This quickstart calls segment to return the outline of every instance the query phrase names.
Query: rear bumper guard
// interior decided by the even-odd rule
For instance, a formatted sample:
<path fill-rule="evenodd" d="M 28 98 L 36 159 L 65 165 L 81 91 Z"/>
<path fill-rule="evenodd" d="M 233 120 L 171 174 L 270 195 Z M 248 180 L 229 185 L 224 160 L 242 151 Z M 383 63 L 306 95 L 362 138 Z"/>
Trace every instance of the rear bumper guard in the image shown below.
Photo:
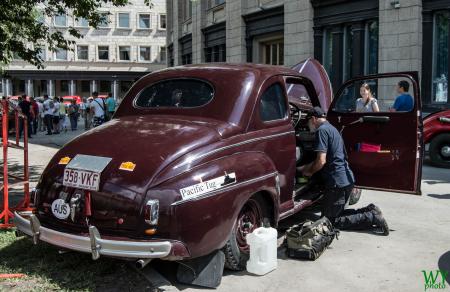
<path fill-rule="evenodd" d="M 91 253 L 94 260 L 98 259 L 101 255 L 111 257 L 116 257 L 126 259 L 150 259 L 167 257 L 170 253 L 172 248 L 172 243 L 169 241 L 131 241 L 113 240 L 101 238 L 98 229 L 94 226 L 89 226 L 89 236 L 82 236 L 65 233 L 57 231 L 41 226 L 40 222 L 36 216 L 31 214 L 28 219 L 15 212 L 14 223 L 19 231 L 33 238 L 33 243 L 36 244 L 41 241 L 66 249 L 87 253 Z"/>

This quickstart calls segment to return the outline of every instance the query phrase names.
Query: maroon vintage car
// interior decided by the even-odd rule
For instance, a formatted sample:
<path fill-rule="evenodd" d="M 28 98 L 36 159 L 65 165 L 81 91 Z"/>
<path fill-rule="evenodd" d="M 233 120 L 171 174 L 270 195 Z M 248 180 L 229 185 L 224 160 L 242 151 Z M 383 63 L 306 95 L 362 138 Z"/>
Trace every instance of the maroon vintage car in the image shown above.
<path fill-rule="evenodd" d="M 424 143 L 429 145 L 429 153 L 432 164 L 439 167 L 450 168 L 450 110 L 443 110 L 445 111 L 440 111 L 427 116 L 424 120 Z"/>
<path fill-rule="evenodd" d="M 305 119 L 305 111 L 313 106 L 321 106 L 328 110 L 328 118 L 343 133 L 351 166 L 354 170 L 358 187 L 419 194 L 420 188 L 422 146 L 420 142 L 420 99 L 416 73 L 393 73 L 358 78 L 348 82 L 337 92 L 333 100 L 329 79 L 323 67 L 316 61 L 309 59 L 292 68 L 247 64 L 214 64 L 186 66 L 166 69 L 145 76 L 132 87 L 110 122 L 86 132 L 65 145 L 52 159 L 41 176 L 34 197 L 37 212 L 30 216 L 16 214 L 15 221 L 18 230 L 32 237 L 35 242 L 44 241 L 63 249 L 91 253 L 94 259 L 104 256 L 138 260 L 157 258 L 168 260 L 181 260 L 200 257 L 221 249 L 225 252 L 227 268 L 238 270 L 243 269 L 248 258 L 246 236 L 266 219 L 276 228 L 279 221 L 316 202 L 322 195 L 320 179 L 314 177 L 307 181 L 297 177 L 296 166 L 311 161 L 315 158 L 313 148 L 314 134 L 309 132 Z M 389 91 L 398 78 L 409 81 L 413 89 L 415 105 L 412 112 L 394 112 L 384 111 L 395 98 Z M 377 94 L 382 112 L 358 112 L 355 106 L 359 96 L 360 82 L 369 82 Z"/>

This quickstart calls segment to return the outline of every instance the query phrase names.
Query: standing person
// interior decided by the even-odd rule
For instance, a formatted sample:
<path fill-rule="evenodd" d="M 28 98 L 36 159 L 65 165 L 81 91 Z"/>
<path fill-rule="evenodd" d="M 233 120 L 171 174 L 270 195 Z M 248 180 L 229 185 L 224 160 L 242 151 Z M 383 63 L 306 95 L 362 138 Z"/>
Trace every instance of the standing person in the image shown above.
<path fill-rule="evenodd" d="M 413 110 L 414 106 L 414 102 L 413 98 L 409 93 L 409 85 L 408 81 L 402 80 L 403 81 L 399 81 L 396 87 L 396 90 L 399 94 L 395 100 L 393 107 L 389 110 L 392 112 L 409 112 Z"/>
<path fill-rule="evenodd" d="M 314 149 L 317 155 L 315 160 L 309 164 L 301 166 L 297 170 L 306 176 L 310 176 L 320 171 L 325 187 L 322 211 L 322 216 L 326 216 L 336 228 L 344 230 L 371 230 L 384 235 L 389 235 L 389 228 L 387 223 L 378 207 L 372 204 L 360 209 L 345 209 L 346 202 L 348 201 L 355 181 L 353 174 L 348 165 L 346 152 L 344 142 L 338 130 L 327 121 L 325 112 L 319 107 L 314 107 L 308 114 L 308 126 L 311 132 L 315 132 L 315 143 Z"/>
<path fill-rule="evenodd" d="M 28 137 L 31 138 L 32 131 L 32 117 L 33 119 L 32 112 L 32 107 L 31 103 L 27 100 L 27 96 L 25 95 L 21 95 L 23 96 L 19 96 L 18 101 L 19 101 L 18 105 L 22 113 L 26 118 L 27 119 L 28 131 Z M 19 130 L 19 138 L 21 137 L 24 130 L 24 119 L 20 119 Z"/>
<path fill-rule="evenodd" d="M 59 131 L 61 132 L 63 131 L 66 115 L 66 106 L 64 103 L 64 99 L 61 97 L 59 100 Z"/>
<path fill-rule="evenodd" d="M 104 100 L 102 98 L 98 97 L 98 92 L 93 92 L 93 99 L 90 105 L 90 108 L 93 112 L 93 126 L 96 127 L 104 123 L 105 119 L 106 107 Z"/>
<path fill-rule="evenodd" d="M 106 103 L 108 114 L 108 119 L 111 119 L 115 111 L 116 105 L 116 103 L 114 97 L 113 98 L 112 93 L 108 93 L 108 98 L 106 99 Z"/>
<path fill-rule="evenodd" d="M 40 115 L 38 103 L 36 102 L 35 98 L 31 97 L 30 98 L 32 109 L 33 116 L 32 125 L 33 131 L 33 135 L 36 135 L 38 130 L 38 120 Z"/>
<path fill-rule="evenodd" d="M 38 116 L 38 128 L 40 132 L 46 131 L 45 130 L 45 125 L 44 118 L 45 116 L 43 104 L 41 100 L 39 99 L 37 99 L 36 102 L 38 106 L 39 115 Z"/>
<path fill-rule="evenodd" d="M 72 100 L 71 103 L 68 108 L 68 115 L 70 120 L 71 130 L 73 131 L 77 130 L 77 124 L 78 120 L 79 108 L 75 100 Z"/>
<path fill-rule="evenodd" d="M 85 114 L 84 118 L 85 122 L 85 130 L 89 130 L 90 128 L 92 114 L 92 110 L 90 108 L 91 100 L 93 99 L 89 98 L 84 102 L 85 106 Z"/>
<path fill-rule="evenodd" d="M 54 99 L 54 106 L 52 114 L 53 124 L 53 130 L 54 130 L 53 134 L 58 134 L 60 133 L 59 129 L 60 113 L 60 107 L 59 98 L 55 96 Z"/>
<path fill-rule="evenodd" d="M 84 98 L 82 98 L 80 105 L 79 105 L 81 117 L 84 119 L 85 119 L 86 109 L 86 99 Z"/>
<path fill-rule="evenodd" d="M 48 95 L 44 95 L 44 101 L 43 105 L 44 109 L 44 119 L 47 131 L 46 135 L 52 135 L 53 125 L 53 120 L 54 102 L 50 99 L 49 99 Z"/>
<path fill-rule="evenodd" d="M 376 98 L 374 98 L 370 88 L 369 84 L 365 83 L 361 85 L 360 89 L 360 93 L 361 97 L 356 100 L 356 112 L 379 112 L 379 109 L 378 104 Z"/>

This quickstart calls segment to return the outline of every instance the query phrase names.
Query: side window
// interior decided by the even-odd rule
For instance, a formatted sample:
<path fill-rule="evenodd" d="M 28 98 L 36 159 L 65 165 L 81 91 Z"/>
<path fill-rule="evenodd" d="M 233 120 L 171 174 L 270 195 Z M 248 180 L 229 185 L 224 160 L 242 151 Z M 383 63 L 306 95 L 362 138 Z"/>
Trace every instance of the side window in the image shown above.
<path fill-rule="evenodd" d="M 333 111 L 342 113 L 351 112 L 361 112 L 365 113 L 372 112 L 388 112 L 392 111 L 401 112 L 411 112 L 414 108 L 414 101 L 415 99 L 413 86 L 410 79 L 403 77 L 384 77 L 372 79 L 356 81 L 348 84 L 337 98 Z"/>
<path fill-rule="evenodd" d="M 263 94 L 261 98 L 259 108 L 261 120 L 266 122 L 267 121 L 279 120 L 285 118 L 287 113 L 286 108 L 286 104 L 285 97 L 283 93 L 283 89 L 280 84 L 276 83 L 268 88 Z"/>

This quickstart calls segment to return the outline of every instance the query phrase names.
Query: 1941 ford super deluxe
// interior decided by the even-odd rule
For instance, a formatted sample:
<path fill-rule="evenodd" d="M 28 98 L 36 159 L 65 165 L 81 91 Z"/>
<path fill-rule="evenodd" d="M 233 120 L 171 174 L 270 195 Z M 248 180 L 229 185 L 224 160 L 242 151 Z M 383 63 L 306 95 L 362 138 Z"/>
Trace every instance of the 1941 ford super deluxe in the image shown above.
<path fill-rule="evenodd" d="M 351 167 L 355 173 L 358 187 L 416 194 L 420 192 L 422 147 L 421 138 L 420 98 L 416 72 L 392 73 L 355 78 L 345 83 L 334 99 L 329 79 L 323 67 L 315 60 L 309 59 L 292 68 L 246 64 L 215 64 L 186 66 L 167 69 L 150 74 L 137 81 L 125 97 L 112 120 L 77 137 L 57 152 L 42 174 L 33 196 L 36 212 L 28 216 L 15 213 L 15 223 L 19 231 L 33 237 L 35 242 L 44 241 L 63 249 L 91 253 L 94 259 L 104 256 L 138 260 L 157 258 L 168 260 L 180 260 L 200 257 L 222 248 L 225 254 L 227 267 L 236 270 L 245 268 L 249 250 L 245 236 L 260 225 L 265 217 L 275 228 L 279 221 L 316 202 L 323 193 L 319 185 L 300 183 L 296 175 L 296 166 L 310 162 L 315 158 L 313 148 L 314 134 L 309 132 L 304 112 L 313 106 L 319 106 L 328 111 L 328 118 L 343 134 Z M 412 112 L 390 112 L 386 110 L 395 98 L 390 91 L 398 79 L 407 80 L 411 85 L 415 106 Z M 369 83 L 377 95 L 381 111 L 374 113 L 355 112 L 354 104 L 359 95 L 359 85 L 363 82 Z"/>

